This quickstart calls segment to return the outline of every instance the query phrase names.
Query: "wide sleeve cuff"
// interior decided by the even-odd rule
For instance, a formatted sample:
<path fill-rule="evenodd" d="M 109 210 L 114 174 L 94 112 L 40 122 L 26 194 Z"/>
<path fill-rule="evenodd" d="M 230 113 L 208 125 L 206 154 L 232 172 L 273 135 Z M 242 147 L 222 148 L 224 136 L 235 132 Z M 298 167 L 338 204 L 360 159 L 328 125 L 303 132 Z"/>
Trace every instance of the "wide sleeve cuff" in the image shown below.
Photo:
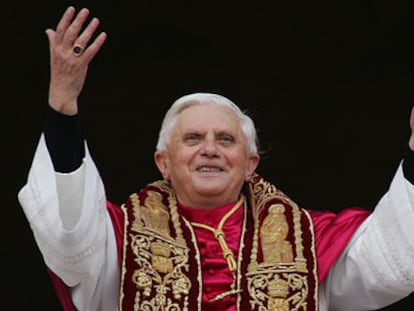
<path fill-rule="evenodd" d="M 414 243 L 412 238 L 414 233 L 414 212 L 412 200 L 414 186 L 409 183 L 403 175 L 402 167 L 400 165 L 392 182 L 389 190 L 382 198 L 376 207 L 373 213 L 359 228 L 343 253 L 329 273 L 324 283 L 321 287 L 321 296 L 325 302 L 329 302 L 329 310 L 376 310 L 403 298 L 410 294 L 414 286 L 414 268 L 412 264 L 412 260 L 414 253 Z"/>

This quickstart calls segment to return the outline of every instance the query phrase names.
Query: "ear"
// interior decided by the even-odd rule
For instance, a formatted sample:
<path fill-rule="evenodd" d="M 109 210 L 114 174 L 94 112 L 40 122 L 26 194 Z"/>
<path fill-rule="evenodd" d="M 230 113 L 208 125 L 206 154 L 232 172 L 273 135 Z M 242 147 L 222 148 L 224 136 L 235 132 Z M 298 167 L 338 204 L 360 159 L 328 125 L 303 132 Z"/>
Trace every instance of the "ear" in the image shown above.
<path fill-rule="evenodd" d="M 249 180 L 256 169 L 260 161 L 260 157 L 259 154 L 255 153 L 249 156 L 248 161 L 247 168 L 246 172 L 245 181 L 248 181 Z"/>
<path fill-rule="evenodd" d="M 156 151 L 154 154 L 154 159 L 157 166 L 164 179 L 167 180 L 169 179 L 170 175 L 168 163 L 168 159 L 166 155 L 165 151 Z"/>

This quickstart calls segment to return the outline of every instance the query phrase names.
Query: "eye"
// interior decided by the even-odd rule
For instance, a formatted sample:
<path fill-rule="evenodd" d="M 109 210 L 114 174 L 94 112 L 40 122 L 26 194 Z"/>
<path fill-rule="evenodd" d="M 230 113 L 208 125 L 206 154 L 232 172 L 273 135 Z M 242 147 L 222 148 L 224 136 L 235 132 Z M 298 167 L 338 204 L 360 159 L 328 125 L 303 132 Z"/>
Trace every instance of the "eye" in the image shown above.
<path fill-rule="evenodd" d="M 184 134 L 183 141 L 186 143 L 190 144 L 194 144 L 198 142 L 202 139 L 202 136 L 200 134 L 194 133 L 190 133 L 185 135 Z"/>
<path fill-rule="evenodd" d="M 219 135 L 218 139 L 222 144 L 227 145 L 233 144 L 235 141 L 234 137 L 231 135 L 226 134 L 223 134 Z"/>

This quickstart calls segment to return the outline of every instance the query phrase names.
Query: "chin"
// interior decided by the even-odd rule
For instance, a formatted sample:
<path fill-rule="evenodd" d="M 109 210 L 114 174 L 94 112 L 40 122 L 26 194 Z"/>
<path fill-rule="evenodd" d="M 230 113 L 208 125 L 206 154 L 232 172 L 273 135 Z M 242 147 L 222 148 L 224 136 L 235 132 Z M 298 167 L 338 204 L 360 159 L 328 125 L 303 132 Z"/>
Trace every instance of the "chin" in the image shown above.
<path fill-rule="evenodd" d="M 226 192 L 227 189 L 221 185 L 220 186 L 216 186 L 210 185 L 211 186 L 206 185 L 202 185 L 204 186 L 198 187 L 193 191 L 195 192 L 202 196 L 208 196 L 212 197 L 219 196 Z"/>

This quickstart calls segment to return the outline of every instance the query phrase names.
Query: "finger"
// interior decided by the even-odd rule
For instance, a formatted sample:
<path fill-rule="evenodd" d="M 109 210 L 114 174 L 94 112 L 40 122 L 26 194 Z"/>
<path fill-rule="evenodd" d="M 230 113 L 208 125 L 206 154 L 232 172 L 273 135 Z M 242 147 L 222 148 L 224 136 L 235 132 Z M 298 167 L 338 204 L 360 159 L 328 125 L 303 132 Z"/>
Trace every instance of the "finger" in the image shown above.
<path fill-rule="evenodd" d="M 83 8 L 78 14 L 73 21 L 69 26 L 66 31 L 64 35 L 63 42 L 64 48 L 71 48 L 76 40 L 83 26 L 89 15 L 89 11 L 87 8 Z"/>
<path fill-rule="evenodd" d="M 55 41 L 56 33 L 54 30 L 50 29 L 46 29 L 46 31 L 45 32 L 48 38 L 49 44 L 51 44 Z"/>
<path fill-rule="evenodd" d="M 48 29 L 45 31 L 48 38 L 49 43 L 49 47 L 50 53 L 52 53 L 52 49 L 54 45 L 55 41 L 56 33 L 55 31 L 51 29 Z"/>
<path fill-rule="evenodd" d="M 75 43 L 83 47 L 86 47 L 98 27 L 100 22 L 99 21 L 97 18 L 93 18 L 89 24 L 78 38 Z"/>
<path fill-rule="evenodd" d="M 107 34 L 105 32 L 101 32 L 96 38 L 89 46 L 85 51 L 83 55 L 87 62 L 90 62 L 98 52 L 100 50 L 107 38 Z"/>
<path fill-rule="evenodd" d="M 69 6 L 63 15 L 57 26 L 56 31 L 56 35 L 55 39 L 57 43 L 60 43 L 63 39 L 64 35 L 68 28 L 75 14 L 75 10 L 74 7 Z"/>

